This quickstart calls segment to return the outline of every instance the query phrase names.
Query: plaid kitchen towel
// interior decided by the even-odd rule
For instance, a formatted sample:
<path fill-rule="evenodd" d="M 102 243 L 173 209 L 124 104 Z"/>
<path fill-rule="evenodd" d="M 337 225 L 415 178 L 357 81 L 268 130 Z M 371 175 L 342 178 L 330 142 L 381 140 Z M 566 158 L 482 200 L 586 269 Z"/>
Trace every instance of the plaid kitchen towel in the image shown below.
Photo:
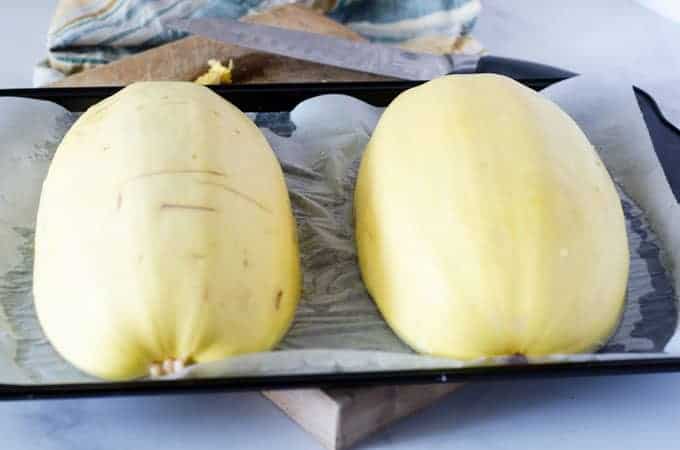
<path fill-rule="evenodd" d="M 110 62 L 123 56 L 145 50 L 182 37 L 179 33 L 163 30 L 161 21 L 173 18 L 200 17 L 219 17 L 236 18 L 286 3 L 300 3 L 320 10 L 371 40 L 395 44 L 416 50 L 450 52 L 459 47 L 472 27 L 481 9 L 480 0 L 60 0 L 48 34 L 48 58 L 36 67 L 34 85 L 43 85 L 86 68 Z"/>

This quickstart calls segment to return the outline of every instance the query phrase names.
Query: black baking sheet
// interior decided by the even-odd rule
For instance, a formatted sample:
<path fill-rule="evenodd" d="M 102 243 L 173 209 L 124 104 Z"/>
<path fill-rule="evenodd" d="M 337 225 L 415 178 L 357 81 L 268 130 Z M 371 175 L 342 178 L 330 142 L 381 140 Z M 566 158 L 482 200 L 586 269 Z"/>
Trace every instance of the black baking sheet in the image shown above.
<path fill-rule="evenodd" d="M 0 398 L 31 398 L 147 394 L 182 392 L 267 389 L 284 389 L 300 387 L 349 386 L 383 384 L 427 383 L 515 377 L 618 374 L 680 370 L 680 357 L 645 357 L 635 358 L 616 361 L 600 361 L 472 367 L 453 369 L 384 371 L 380 372 L 240 377 L 110 383 L 106 382 L 53 385 L 0 385 Z M 376 83 L 334 83 L 215 87 L 215 91 L 243 110 L 256 112 L 287 111 L 305 99 L 329 93 L 349 95 L 377 106 L 386 106 L 398 93 L 418 83 L 406 82 L 380 82 Z M 635 91 L 655 148 L 671 186 L 678 186 L 680 171 L 673 169 L 680 166 L 673 163 L 678 156 L 680 145 L 680 132 L 663 118 L 653 100 L 642 91 Z M 81 111 L 121 88 L 81 88 L 29 89 L 0 91 L 0 96 L 23 97 L 53 101 L 72 111 Z M 623 200 L 630 233 L 635 235 L 635 248 L 653 271 L 658 269 L 658 247 L 648 239 L 649 233 L 639 218 L 640 212 L 633 203 Z M 655 351 L 661 349 L 675 328 L 676 311 L 657 311 L 642 317 L 659 327 L 654 343 Z M 279 116 L 274 120 L 270 114 L 259 114 L 255 119 L 260 125 L 273 124 L 274 131 L 283 134 L 289 133 L 291 125 Z M 541 89 L 558 80 L 518 80 L 535 89 Z M 656 292 L 662 292 L 671 285 L 665 276 L 657 279 Z"/>

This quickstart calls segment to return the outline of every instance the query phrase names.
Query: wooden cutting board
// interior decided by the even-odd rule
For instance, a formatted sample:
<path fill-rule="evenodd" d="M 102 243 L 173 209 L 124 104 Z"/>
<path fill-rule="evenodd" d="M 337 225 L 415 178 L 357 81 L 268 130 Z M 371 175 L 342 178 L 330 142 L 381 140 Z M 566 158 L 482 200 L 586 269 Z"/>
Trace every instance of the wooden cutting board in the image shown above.
<path fill-rule="evenodd" d="M 292 419 L 313 436 L 326 448 L 330 450 L 346 449 L 397 421 L 433 404 L 460 388 L 462 384 L 446 384 L 399 386 L 383 386 L 367 388 L 345 389 L 313 389 L 270 391 L 263 392 L 264 396 L 273 402 Z"/>
<path fill-rule="evenodd" d="M 189 37 L 117 61 L 70 76 L 52 85 L 56 87 L 124 85 L 143 80 L 193 80 L 208 69 L 207 61 L 212 58 L 225 62 L 232 58 L 235 65 L 233 77 L 235 83 L 313 82 L 324 81 L 371 81 L 388 79 L 383 77 L 266 54 L 198 37 Z M 323 446 L 329 449 L 343 449 L 398 420 L 430 405 L 458 388 L 460 384 L 439 384 L 423 386 L 385 386 L 355 389 L 313 389 L 270 391 L 262 393 L 308 432 L 317 438 Z M 358 34 L 316 12 L 294 5 L 288 5 L 245 18 L 246 21 L 336 36 L 353 40 L 363 40 Z"/>
<path fill-rule="evenodd" d="M 161 80 L 193 80 L 208 69 L 207 60 L 215 59 L 225 62 L 232 58 L 234 62 L 233 83 L 263 83 L 329 81 L 374 81 L 388 78 L 259 52 L 196 36 L 192 36 L 127 57 L 112 63 L 87 70 L 67 77 L 51 85 L 55 87 L 78 86 L 103 86 L 126 85 L 136 81 Z M 348 28 L 316 12 L 297 5 L 287 5 L 258 14 L 246 17 L 244 21 L 334 36 L 352 40 L 363 40 L 363 38 Z"/>

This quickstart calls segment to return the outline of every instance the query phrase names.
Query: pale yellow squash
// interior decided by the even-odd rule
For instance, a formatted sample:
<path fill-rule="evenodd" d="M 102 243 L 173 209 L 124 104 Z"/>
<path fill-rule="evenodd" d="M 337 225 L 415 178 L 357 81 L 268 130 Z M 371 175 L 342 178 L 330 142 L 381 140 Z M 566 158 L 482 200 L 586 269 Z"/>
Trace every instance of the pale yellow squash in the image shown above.
<path fill-rule="evenodd" d="M 395 333 L 419 352 L 462 359 L 515 354 L 530 356 L 587 351 L 605 342 L 617 325 L 624 302 L 628 273 L 629 255 L 622 207 L 613 183 L 601 160 L 578 126 L 553 103 L 511 79 L 493 75 L 459 75 L 440 78 L 403 93 L 386 109 L 367 147 L 360 168 L 355 196 L 356 234 L 362 276 L 379 309 Z"/>
<path fill-rule="evenodd" d="M 293 318 L 302 285 L 295 224 L 282 171 L 274 154 L 258 128 L 238 109 L 201 85 L 177 82 L 147 82 L 132 85 L 89 109 L 72 127 L 57 150 L 43 188 L 37 220 L 34 281 L 35 307 L 46 335 L 61 355 L 86 373 L 113 380 L 173 372 L 183 365 L 215 360 L 237 354 L 271 349 L 283 337 Z"/>

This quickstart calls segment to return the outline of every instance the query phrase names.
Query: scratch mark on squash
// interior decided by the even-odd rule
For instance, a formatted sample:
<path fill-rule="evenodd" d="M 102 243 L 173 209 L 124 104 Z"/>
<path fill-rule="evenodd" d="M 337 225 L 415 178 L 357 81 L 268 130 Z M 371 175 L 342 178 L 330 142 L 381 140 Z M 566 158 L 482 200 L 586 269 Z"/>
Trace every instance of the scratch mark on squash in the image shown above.
<path fill-rule="evenodd" d="M 278 310 L 280 309 L 281 302 L 283 294 L 283 291 L 281 290 L 280 289 L 277 293 L 275 300 L 275 309 Z"/>
<path fill-rule="evenodd" d="M 222 188 L 224 190 L 235 195 L 248 202 L 254 205 L 260 209 L 270 214 L 273 212 L 266 206 L 257 200 L 225 184 L 205 181 L 197 181 L 198 183 L 206 185 L 210 185 Z"/>
<path fill-rule="evenodd" d="M 161 210 L 168 209 L 180 209 L 200 211 L 211 212 L 215 212 L 218 211 L 214 208 L 205 206 L 197 205 L 189 205 L 179 204 L 163 203 L 160 208 Z"/>
<path fill-rule="evenodd" d="M 121 192 L 118 192 L 116 206 L 117 210 L 120 210 L 122 206 L 122 196 Z"/>

